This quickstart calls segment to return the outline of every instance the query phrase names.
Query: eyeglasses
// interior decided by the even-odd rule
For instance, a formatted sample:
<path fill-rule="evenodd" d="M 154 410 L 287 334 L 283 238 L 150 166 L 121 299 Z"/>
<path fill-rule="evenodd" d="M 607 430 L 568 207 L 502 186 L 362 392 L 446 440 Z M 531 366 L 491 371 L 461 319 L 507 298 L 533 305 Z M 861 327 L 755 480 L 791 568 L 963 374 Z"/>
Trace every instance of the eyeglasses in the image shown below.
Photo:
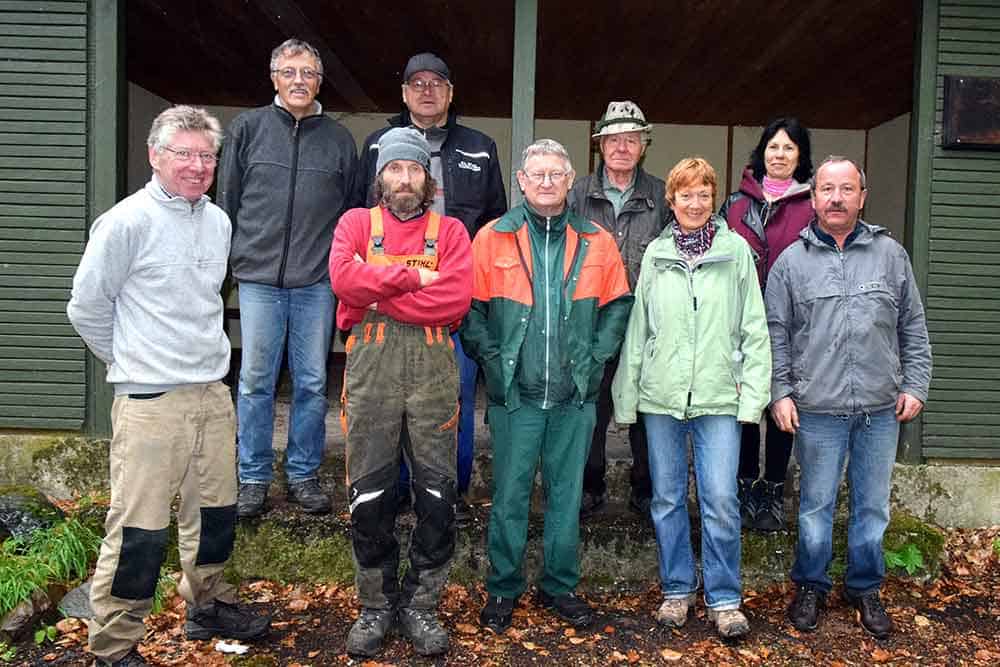
<path fill-rule="evenodd" d="M 162 149 L 173 153 L 176 161 L 183 163 L 191 162 L 196 157 L 200 158 L 201 162 L 206 165 L 213 165 L 217 162 L 218 157 L 215 153 L 207 152 L 196 152 L 185 149 L 176 149 L 163 145 Z"/>
<path fill-rule="evenodd" d="M 412 88 L 419 93 L 429 90 L 436 93 L 448 86 L 450 86 L 450 83 L 441 79 L 431 79 L 427 80 L 417 79 L 412 81 L 406 82 L 407 86 Z"/>
<path fill-rule="evenodd" d="M 298 70 L 292 67 L 288 67 L 280 69 L 273 69 L 271 72 L 278 75 L 282 80 L 291 81 L 295 79 L 297 74 L 301 75 L 302 79 L 309 82 L 314 81 L 322 77 L 322 73 L 310 68 L 305 68 Z"/>
<path fill-rule="evenodd" d="M 525 175 L 530 182 L 535 185 L 540 185 L 544 183 L 546 178 L 554 185 L 559 185 L 567 178 L 567 172 L 559 171 L 555 171 L 553 172 L 535 172 L 525 173 Z"/>

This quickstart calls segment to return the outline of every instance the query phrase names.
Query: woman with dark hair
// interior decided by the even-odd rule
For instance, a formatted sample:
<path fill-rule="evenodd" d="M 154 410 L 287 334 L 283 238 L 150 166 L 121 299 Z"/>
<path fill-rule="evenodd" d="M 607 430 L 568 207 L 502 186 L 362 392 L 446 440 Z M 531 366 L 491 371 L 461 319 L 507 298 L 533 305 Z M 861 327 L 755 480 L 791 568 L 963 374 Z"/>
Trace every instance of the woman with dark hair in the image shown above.
<path fill-rule="evenodd" d="M 796 239 L 800 231 L 807 226 L 813 215 L 808 182 L 813 173 L 809 132 L 794 117 L 774 119 L 763 131 L 744 172 L 739 190 L 728 197 L 719 212 L 731 228 L 747 241 L 756 255 L 756 267 L 761 289 L 765 286 L 768 273 L 782 251 Z M 744 527 L 762 531 L 777 531 L 784 527 L 784 482 L 794 436 L 777 428 L 769 412 L 765 412 L 766 425 L 764 476 L 760 481 L 759 445 L 761 436 L 759 423 L 742 425 L 740 462 L 738 472 L 741 521 Z"/>

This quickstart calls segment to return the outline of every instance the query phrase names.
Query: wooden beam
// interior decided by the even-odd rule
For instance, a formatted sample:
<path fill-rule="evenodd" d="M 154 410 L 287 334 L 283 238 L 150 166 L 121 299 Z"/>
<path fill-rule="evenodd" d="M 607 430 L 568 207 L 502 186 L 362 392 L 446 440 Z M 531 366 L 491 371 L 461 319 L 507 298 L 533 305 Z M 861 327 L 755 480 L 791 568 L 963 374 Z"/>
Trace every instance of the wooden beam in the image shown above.
<path fill-rule="evenodd" d="M 253 0 L 253 4 L 287 37 L 296 37 L 309 43 L 319 51 L 323 62 L 324 75 L 323 82 L 335 88 L 338 94 L 356 111 L 381 111 L 380 107 L 366 92 L 343 62 L 315 29 L 312 22 L 294 0 Z"/>
<path fill-rule="evenodd" d="M 88 135 L 88 183 L 89 191 L 86 226 L 100 214 L 112 207 L 119 199 L 124 188 L 124 152 L 126 140 L 124 54 L 124 4 L 119 0 L 90 0 L 87 42 L 93 58 L 88 75 L 88 112 L 90 128 Z M 88 351 L 86 355 L 86 411 L 83 430 L 90 436 L 107 437 L 111 435 L 111 406 L 113 399 L 113 388 L 105 381 L 106 371 L 105 365 Z"/>
<path fill-rule="evenodd" d="M 929 266 L 929 239 L 930 225 L 932 160 L 935 139 L 934 135 L 937 77 L 939 6 L 938 0 L 922 0 L 917 11 L 914 54 L 914 104 L 911 120 L 911 158 L 909 162 L 908 193 L 906 212 L 904 240 L 910 255 L 916 282 L 927 306 L 927 290 Z M 897 459 L 906 463 L 921 463 L 923 458 L 923 415 L 909 423 L 901 426 Z"/>
<path fill-rule="evenodd" d="M 523 196 L 517 184 L 516 173 L 519 168 L 523 150 L 534 141 L 535 95 L 538 7 L 537 0 L 516 0 L 514 22 L 512 129 L 510 172 L 510 207 L 517 206 L 521 201 Z"/>

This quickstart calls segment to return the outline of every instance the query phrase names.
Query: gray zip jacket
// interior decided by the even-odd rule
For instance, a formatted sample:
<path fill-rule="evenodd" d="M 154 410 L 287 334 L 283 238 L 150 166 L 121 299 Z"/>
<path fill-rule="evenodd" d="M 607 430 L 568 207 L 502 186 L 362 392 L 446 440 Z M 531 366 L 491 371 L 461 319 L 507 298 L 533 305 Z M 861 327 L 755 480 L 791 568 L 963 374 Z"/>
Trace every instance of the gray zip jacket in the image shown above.
<path fill-rule="evenodd" d="M 931 375 L 931 353 L 924 311 L 907 254 L 884 228 L 859 221 L 860 229 L 853 241 L 842 251 L 820 240 L 811 224 L 801 232 L 798 239 L 781 254 L 770 273 L 766 288 L 765 301 L 773 356 L 772 402 L 790 396 L 801 411 L 829 414 L 868 413 L 893 407 L 902 391 L 926 403 Z"/>
<path fill-rule="evenodd" d="M 94 222 L 81 262 L 75 274 L 67 314 L 72 324 L 91 351 L 108 366 L 107 381 L 115 385 L 116 394 L 165 391 L 180 385 L 213 382 L 222 378 L 229 368 L 230 344 L 223 330 L 223 303 L 220 292 L 226 273 L 231 231 L 229 218 L 204 195 L 194 205 L 184 198 L 167 195 L 155 177 L 146 186 L 109 209 Z"/>

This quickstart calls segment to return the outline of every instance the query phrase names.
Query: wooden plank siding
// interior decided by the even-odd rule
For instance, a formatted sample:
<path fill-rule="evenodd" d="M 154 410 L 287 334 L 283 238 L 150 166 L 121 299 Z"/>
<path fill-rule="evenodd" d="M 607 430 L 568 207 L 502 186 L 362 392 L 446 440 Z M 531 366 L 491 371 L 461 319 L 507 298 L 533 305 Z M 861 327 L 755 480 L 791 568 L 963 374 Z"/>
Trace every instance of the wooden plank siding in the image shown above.
<path fill-rule="evenodd" d="M 64 315 L 73 273 L 83 248 L 88 217 L 87 173 L 88 91 L 88 4 L 85 0 L 36 2 L 4 0 L 0 1 L 0 229 L 0 428 L 81 429 L 86 415 L 86 349 Z"/>
<path fill-rule="evenodd" d="M 973 0 L 941 0 L 938 7 L 938 41 L 931 168 L 926 290 L 928 324 L 934 353 L 934 375 L 923 421 L 923 457 L 939 459 L 1000 459 L 1000 330 L 1000 152 L 942 149 L 943 80 L 945 75 L 1000 77 L 1000 5 Z"/>

